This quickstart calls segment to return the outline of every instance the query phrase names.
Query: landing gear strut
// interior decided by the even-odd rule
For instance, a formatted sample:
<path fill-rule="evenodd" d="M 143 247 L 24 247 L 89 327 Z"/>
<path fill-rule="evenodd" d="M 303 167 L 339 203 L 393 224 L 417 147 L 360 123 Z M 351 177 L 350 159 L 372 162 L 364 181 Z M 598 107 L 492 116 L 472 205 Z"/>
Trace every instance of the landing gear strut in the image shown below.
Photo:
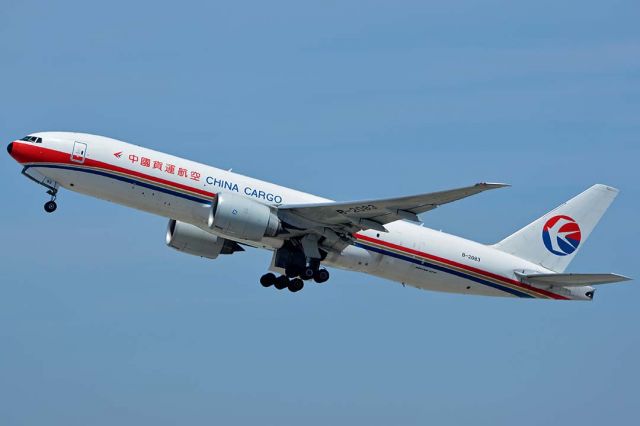
<path fill-rule="evenodd" d="M 47 191 L 47 195 L 48 193 L 51 197 L 51 200 L 45 203 L 44 205 L 44 209 L 47 213 L 51 213 L 55 211 L 57 208 L 57 203 L 55 202 L 58 190 L 56 188 L 52 188 Z"/>
<path fill-rule="evenodd" d="M 57 204 L 55 201 L 57 197 L 57 195 L 58 189 L 54 187 L 51 187 L 42 183 L 42 185 L 46 185 L 49 189 L 47 192 L 51 197 L 50 201 L 46 202 L 44 205 L 44 209 L 47 213 L 51 213 L 55 211 L 57 208 Z"/>

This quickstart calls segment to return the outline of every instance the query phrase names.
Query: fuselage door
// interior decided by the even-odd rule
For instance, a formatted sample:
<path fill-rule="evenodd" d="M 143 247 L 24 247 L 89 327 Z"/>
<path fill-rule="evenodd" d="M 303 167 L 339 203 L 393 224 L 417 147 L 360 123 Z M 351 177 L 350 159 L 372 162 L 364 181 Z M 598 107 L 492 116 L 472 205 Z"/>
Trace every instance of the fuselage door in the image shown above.
<path fill-rule="evenodd" d="M 87 144 L 80 142 L 74 142 L 73 150 L 71 156 L 71 161 L 79 163 L 84 163 L 86 155 Z"/>

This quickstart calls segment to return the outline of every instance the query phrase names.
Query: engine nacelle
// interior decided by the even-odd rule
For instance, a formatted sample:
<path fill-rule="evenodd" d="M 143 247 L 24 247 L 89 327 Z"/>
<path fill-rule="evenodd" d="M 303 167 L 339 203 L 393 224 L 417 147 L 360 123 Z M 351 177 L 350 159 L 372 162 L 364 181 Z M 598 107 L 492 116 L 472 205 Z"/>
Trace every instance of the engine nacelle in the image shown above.
<path fill-rule="evenodd" d="M 203 230 L 193 225 L 181 222 L 171 219 L 168 224 L 166 236 L 166 244 L 170 247 L 182 252 L 197 256 L 213 259 L 217 258 L 221 254 L 231 254 L 235 252 L 244 250 L 238 243 L 219 237 Z"/>
<path fill-rule="evenodd" d="M 227 193 L 219 193 L 213 202 L 208 221 L 208 226 L 212 229 L 224 235 L 241 239 L 253 241 L 259 241 L 266 237 L 271 237 L 275 236 L 280 228 L 280 221 L 272 209 L 268 206 L 247 198 L 238 195 Z"/>

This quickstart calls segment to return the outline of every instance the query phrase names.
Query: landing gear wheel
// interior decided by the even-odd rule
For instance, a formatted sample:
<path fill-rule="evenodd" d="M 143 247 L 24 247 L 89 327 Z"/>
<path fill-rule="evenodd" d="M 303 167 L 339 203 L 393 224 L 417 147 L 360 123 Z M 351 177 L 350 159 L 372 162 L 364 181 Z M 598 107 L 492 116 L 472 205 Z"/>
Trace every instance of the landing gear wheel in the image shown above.
<path fill-rule="evenodd" d="M 290 282 L 288 278 L 284 275 L 280 275 L 282 276 L 277 277 L 274 283 L 274 287 L 279 290 L 281 290 L 288 287 Z"/>
<path fill-rule="evenodd" d="M 260 279 L 261 286 L 268 287 L 274 284 L 276 280 L 276 276 L 272 273 L 265 273 Z"/>
<path fill-rule="evenodd" d="M 307 268 L 303 269 L 300 275 L 300 278 L 303 280 L 308 280 L 313 278 L 314 276 L 314 269 L 313 269 L 310 267 L 305 267 Z"/>
<path fill-rule="evenodd" d="M 47 213 L 51 213 L 55 211 L 57 209 L 57 205 L 55 201 L 49 201 L 44 204 L 44 209 Z"/>
<path fill-rule="evenodd" d="M 285 270 L 285 275 L 289 278 L 294 278 L 300 275 L 300 272 L 298 268 L 292 267 L 287 267 Z"/>
<path fill-rule="evenodd" d="M 320 269 L 315 272 L 313 278 L 316 283 L 322 283 L 327 282 L 330 276 L 329 272 L 325 269 Z"/>
<path fill-rule="evenodd" d="M 293 292 L 294 293 L 299 291 L 303 289 L 304 285 L 304 283 L 300 278 L 296 278 L 292 280 L 291 280 L 288 287 L 289 291 Z"/>

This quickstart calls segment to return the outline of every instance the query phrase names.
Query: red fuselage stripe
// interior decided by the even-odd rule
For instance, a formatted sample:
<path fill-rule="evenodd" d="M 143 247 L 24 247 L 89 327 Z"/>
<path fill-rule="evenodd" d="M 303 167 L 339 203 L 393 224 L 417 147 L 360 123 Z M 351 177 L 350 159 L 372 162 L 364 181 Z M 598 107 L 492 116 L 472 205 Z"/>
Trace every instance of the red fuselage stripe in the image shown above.
<path fill-rule="evenodd" d="M 567 298 L 563 296 L 541 289 L 486 271 L 447 259 L 437 256 L 402 246 L 374 238 L 360 234 L 353 235 L 358 239 L 383 246 L 406 253 L 426 258 L 458 268 L 488 277 L 526 290 L 544 295 L 559 300 L 567 300 Z"/>

